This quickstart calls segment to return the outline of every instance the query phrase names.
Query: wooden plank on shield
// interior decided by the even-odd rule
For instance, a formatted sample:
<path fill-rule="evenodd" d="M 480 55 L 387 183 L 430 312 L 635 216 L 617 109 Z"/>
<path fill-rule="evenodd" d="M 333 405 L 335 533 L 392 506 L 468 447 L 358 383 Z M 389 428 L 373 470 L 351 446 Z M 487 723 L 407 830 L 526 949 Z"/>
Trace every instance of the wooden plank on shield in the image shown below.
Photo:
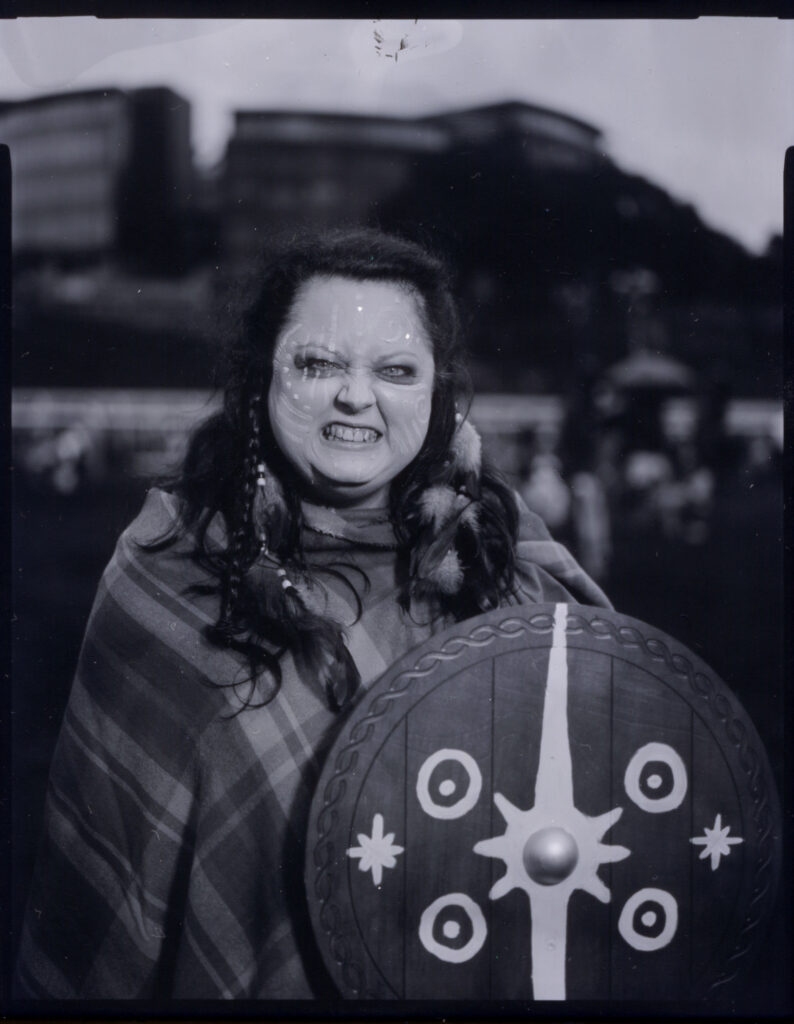
<path fill-rule="evenodd" d="M 624 809 L 620 825 L 620 839 L 632 854 L 612 871 L 613 924 L 611 998 L 644 999 L 649 991 L 669 994 L 671 998 L 689 990 L 691 957 L 689 916 L 690 880 L 688 849 L 692 833 L 691 796 L 692 710 L 678 695 L 651 672 L 617 656 L 613 658 L 613 797 Z"/>
<path fill-rule="evenodd" d="M 405 864 L 410 877 L 422 882 L 408 887 L 406 898 L 405 959 L 406 999 L 477 999 L 489 991 L 489 962 L 486 914 L 491 864 L 473 853 L 473 845 L 486 834 L 490 819 L 492 723 L 492 661 L 486 658 L 481 666 L 466 667 L 417 703 L 407 717 L 406 752 L 406 775 L 407 807 Z"/>
<path fill-rule="evenodd" d="M 494 793 L 501 793 L 515 806 L 528 810 L 534 803 L 541 728 L 550 648 L 542 647 L 499 656 L 494 663 Z M 490 902 L 491 938 L 491 988 L 505 999 L 532 999 L 531 924 L 530 903 L 525 891 L 513 890 L 500 899 Z M 503 834 L 505 821 L 494 805 L 489 825 L 482 838 Z M 505 863 L 498 858 L 489 860 L 493 883 L 505 873 Z"/>
<path fill-rule="evenodd" d="M 406 842 L 405 803 L 405 761 L 406 723 L 403 719 L 389 736 L 369 769 L 355 805 L 348 841 L 348 850 L 366 847 L 366 840 L 378 827 L 382 835 L 394 834 L 391 846 L 401 847 L 402 851 L 393 853 L 394 867 L 381 867 L 377 875 L 371 870 L 361 870 L 363 857 L 347 853 L 347 871 L 355 921 L 363 945 L 374 966 L 395 997 L 403 997 L 404 977 L 403 945 L 401 937 L 405 929 L 405 909 L 406 875 L 404 850 Z M 392 794 L 387 807 L 383 795 L 387 793 Z"/>
<path fill-rule="evenodd" d="M 605 653 L 568 646 L 569 684 L 568 719 L 573 773 L 574 803 L 581 812 L 591 817 L 597 817 L 621 805 L 620 795 L 613 792 L 611 770 L 611 658 Z M 609 904 L 603 904 L 588 892 L 578 890 L 573 893 L 568 906 L 566 992 L 568 999 L 609 998 L 612 922 Z M 606 862 L 597 871 L 611 892 L 613 871 L 623 870 L 624 860 L 615 865 Z M 603 838 L 603 843 L 624 845 L 619 821 Z"/>
<path fill-rule="evenodd" d="M 721 948 L 726 930 L 738 912 L 738 898 L 746 868 L 745 848 L 749 822 L 744 820 L 738 793 L 728 766 L 706 723 L 695 714 L 693 737 L 693 830 L 691 836 L 699 841 L 689 844 L 692 876 L 693 980 L 696 984 L 720 955 L 724 958 L 727 951 Z M 707 780 L 707 784 L 699 786 L 699 780 Z"/>

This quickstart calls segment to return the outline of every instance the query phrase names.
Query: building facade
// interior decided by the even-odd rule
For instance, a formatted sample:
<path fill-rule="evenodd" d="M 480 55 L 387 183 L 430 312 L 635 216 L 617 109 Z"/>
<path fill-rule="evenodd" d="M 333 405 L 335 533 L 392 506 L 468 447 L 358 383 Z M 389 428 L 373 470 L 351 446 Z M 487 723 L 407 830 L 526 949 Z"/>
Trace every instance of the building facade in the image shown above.
<path fill-rule="evenodd" d="M 274 234 L 278 236 L 306 228 L 320 229 L 340 225 L 378 224 L 396 201 L 410 203 L 411 194 L 421 192 L 424 183 L 445 175 L 449 163 L 477 162 L 482 151 L 497 151 L 519 170 L 532 166 L 588 173 L 604 158 L 599 149 L 600 131 L 576 119 L 528 104 L 512 102 L 420 118 L 379 117 L 292 111 L 238 111 L 221 172 L 220 251 L 229 273 L 235 275 Z"/>
<path fill-rule="evenodd" d="M 10 146 L 12 174 L 12 243 L 16 260 L 23 265 L 45 262 L 67 266 L 116 258 L 140 268 L 164 269 L 175 261 L 182 221 L 192 193 L 193 172 L 190 145 L 189 104 L 169 88 L 131 90 L 108 89 L 50 95 L 0 106 L 0 140 Z"/>

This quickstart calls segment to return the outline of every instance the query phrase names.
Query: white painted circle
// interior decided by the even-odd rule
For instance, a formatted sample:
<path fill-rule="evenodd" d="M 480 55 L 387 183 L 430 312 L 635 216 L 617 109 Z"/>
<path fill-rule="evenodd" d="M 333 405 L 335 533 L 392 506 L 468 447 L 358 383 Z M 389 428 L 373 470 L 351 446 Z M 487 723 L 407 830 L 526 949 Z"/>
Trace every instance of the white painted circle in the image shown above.
<path fill-rule="evenodd" d="M 651 742 L 638 749 L 628 764 L 624 779 L 625 790 L 630 799 L 641 809 L 651 813 L 661 813 L 671 811 L 680 806 L 684 799 L 688 786 L 686 770 L 683 761 L 677 752 L 667 744 Z M 640 789 L 640 780 L 642 771 L 647 764 L 656 760 L 667 765 L 672 773 L 672 787 L 668 794 L 658 797 L 649 797 Z M 658 780 L 658 786 L 662 781 L 658 775 L 651 775 L 646 782 L 652 788 L 658 788 L 651 785 L 651 780 Z"/>
<path fill-rule="evenodd" d="M 632 948 L 644 952 L 656 951 L 668 945 L 672 940 L 677 929 L 678 917 L 678 909 L 676 900 L 669 892 L 655 888 L 644 888 L 633 894 L 626 902 L 621 912 L 618 923 L 619 933 Z M 638 907 L 647 900 L 657 904 L 664 916 L 664 924 L 658 936 L 645 936 L 636 931 L 634 924 L 634 915 Z M 654 911 L 646 911 L 641 917 L 642 923 L 649 927 L 659 919 Z"/>
<path fill-rule="evenodd" d="M 462 963 L 471 959 L 483 946 L 487 933 L 487 928 L 483 914 L 478 904 L 464 893 L 452 893 L 438 898 L 423 911 L 419 927 L 419 939 L 426 950 L 444 962 L 453 963 Z M 433 936 L 433 928 L 439 913 L 450 906 L 456 906 L 463 910 L 469 918 L 472 928 L 472 936 L 466 944 L 458 949 L 450 948 L 438 942 Z M 459 925 L 455 922 L 449 921 L 442 926 L 442 932 L 448 939 L 456 938 L 459 933 Z M 446 929 L 449 924 L 457 925 L 458 932 L 454 935 Z"/>
<path fill-rule="evenodd" d="M 451 920 L 444 923 L 442 927 L 442 933 L 446 938 L 454 940 L 460 935 L 460 924 L 456 921 Z"/>
<path fill-rule="evenodd" d="M 453 780 L 449 779 L 444 779 L 439 786 L 439 791 L 442 796 L 450 796 L 455 790 L 455 784 Z"/>
<path fill-rule="evenodd" d="M 445 748 L 435 752 L 425 760 L 418 772 L 416 787 L 416 794 L 422 809 L 434 819 L 449 820 L 461 817 L 472 809 L 479 797 L 482 787 L 482 776 L 475 760 L 465 751 Z M 429 793 L 429 783 L 431 775 L 437 765 L 447 760 L 456 761 L 463 767 L 469 777 L 469 783 L 464 794 L 454 803 L 448 806 L 441 805 L 435 802 Z M 450 795 L 440 787 L 453 780 L 443 780 L 438 790 L 444 795 Z"/>
<path fill-rule="evenodd" d="M 648 787 L 652 789 L 658 789 L 662 784 L 662 778 L 658 775 L 655 774 L 648 777 L 647 782 Z"/>

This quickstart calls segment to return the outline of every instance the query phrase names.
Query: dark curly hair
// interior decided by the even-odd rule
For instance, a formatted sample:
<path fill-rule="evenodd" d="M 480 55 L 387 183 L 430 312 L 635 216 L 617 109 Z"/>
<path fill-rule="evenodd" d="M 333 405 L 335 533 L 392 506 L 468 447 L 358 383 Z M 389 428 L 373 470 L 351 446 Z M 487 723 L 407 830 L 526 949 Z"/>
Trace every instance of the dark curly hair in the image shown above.
<path fill-rule="evenodd" d="M 360 680 L 339 626 L 310 611 L 295 588 L 284 585 L 284 571 L 309 572 L 302 546 L 301 480 L 276 443 L 267 413 L 275 345 L 299 287 L 313 277 L 340 276 L 358 280 L 388 280 L 408 285 L 423 297 L 423 314 L 434 357 L 435 371 L 429 427 L 418 456 L 391 482 L 390 511 L 397 541 L 397 566 L 401 605 L 409 611 L 413 597 L 433 595 L 441 612 L 459 621 L 498 604 L 513 591 L 517 511 L 512 493 L 487 465 L 479 475 L 462 474 L 449 455 L 457 426 L 468 409 L 472 390 L 465 362 L 459 320 L 448 271 L 442 261 L 414 242 L 366 228 L 303 236 L 269 249 L 256 271 L 254 300 L 244 306 L 225 359 L 222 410 L 199 426 L 192 435 L 180 471 L 166 485 L 181 498 L 181 519 L 174 533 L 157 543 L 169 544 L 182 529 L 195 537 L 194 558 L 216 582 L 202 589 L 220 594 L 218 620 L 206 632 L 211 642 L 246 654 L 251 672 L 247 706 L 260 706 L 272 698 L 281 683 L 279 658 L 287 649 L 316 673 L 333 709 L 348 704 Z M 254 514 L 258 463 L 264 458 L 284 497 L 268 525 L 268 572 L 258 574 L 256 587 L 248 579 L 253 563 L 262 561 Z M 431 528 L 421 514 L 421 497 L 430 485 L 447 484 L 476 506 L 477 529 L 472 529 L 473 515 L 461 515 L 440 532 Z M 438 562 L 454 540 L 463 568 L 463 583 L 455 593 L 442 593 L 428 584 L 427 564 Z M 222 551 L 208 544 L 207 527 L 218 512 L 226 523 L 227 544 Z M 257 688 L 266 668 L 271 687 L 264 696 Z"/>

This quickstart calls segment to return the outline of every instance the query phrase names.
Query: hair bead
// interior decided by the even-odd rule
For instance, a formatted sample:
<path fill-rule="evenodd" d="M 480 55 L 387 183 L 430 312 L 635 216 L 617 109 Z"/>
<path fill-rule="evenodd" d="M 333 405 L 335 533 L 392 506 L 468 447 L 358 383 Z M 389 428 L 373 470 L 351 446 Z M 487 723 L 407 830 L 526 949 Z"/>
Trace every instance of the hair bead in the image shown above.
<path fill-rule="evenodd" d="M 286 591 L 291 589 L 297 591 L 297 589 L 287 575 L 286 571 L 283 567 L 279 567 L 276 571 L 277 576 L 280 578 L 282 588 Z"/>

